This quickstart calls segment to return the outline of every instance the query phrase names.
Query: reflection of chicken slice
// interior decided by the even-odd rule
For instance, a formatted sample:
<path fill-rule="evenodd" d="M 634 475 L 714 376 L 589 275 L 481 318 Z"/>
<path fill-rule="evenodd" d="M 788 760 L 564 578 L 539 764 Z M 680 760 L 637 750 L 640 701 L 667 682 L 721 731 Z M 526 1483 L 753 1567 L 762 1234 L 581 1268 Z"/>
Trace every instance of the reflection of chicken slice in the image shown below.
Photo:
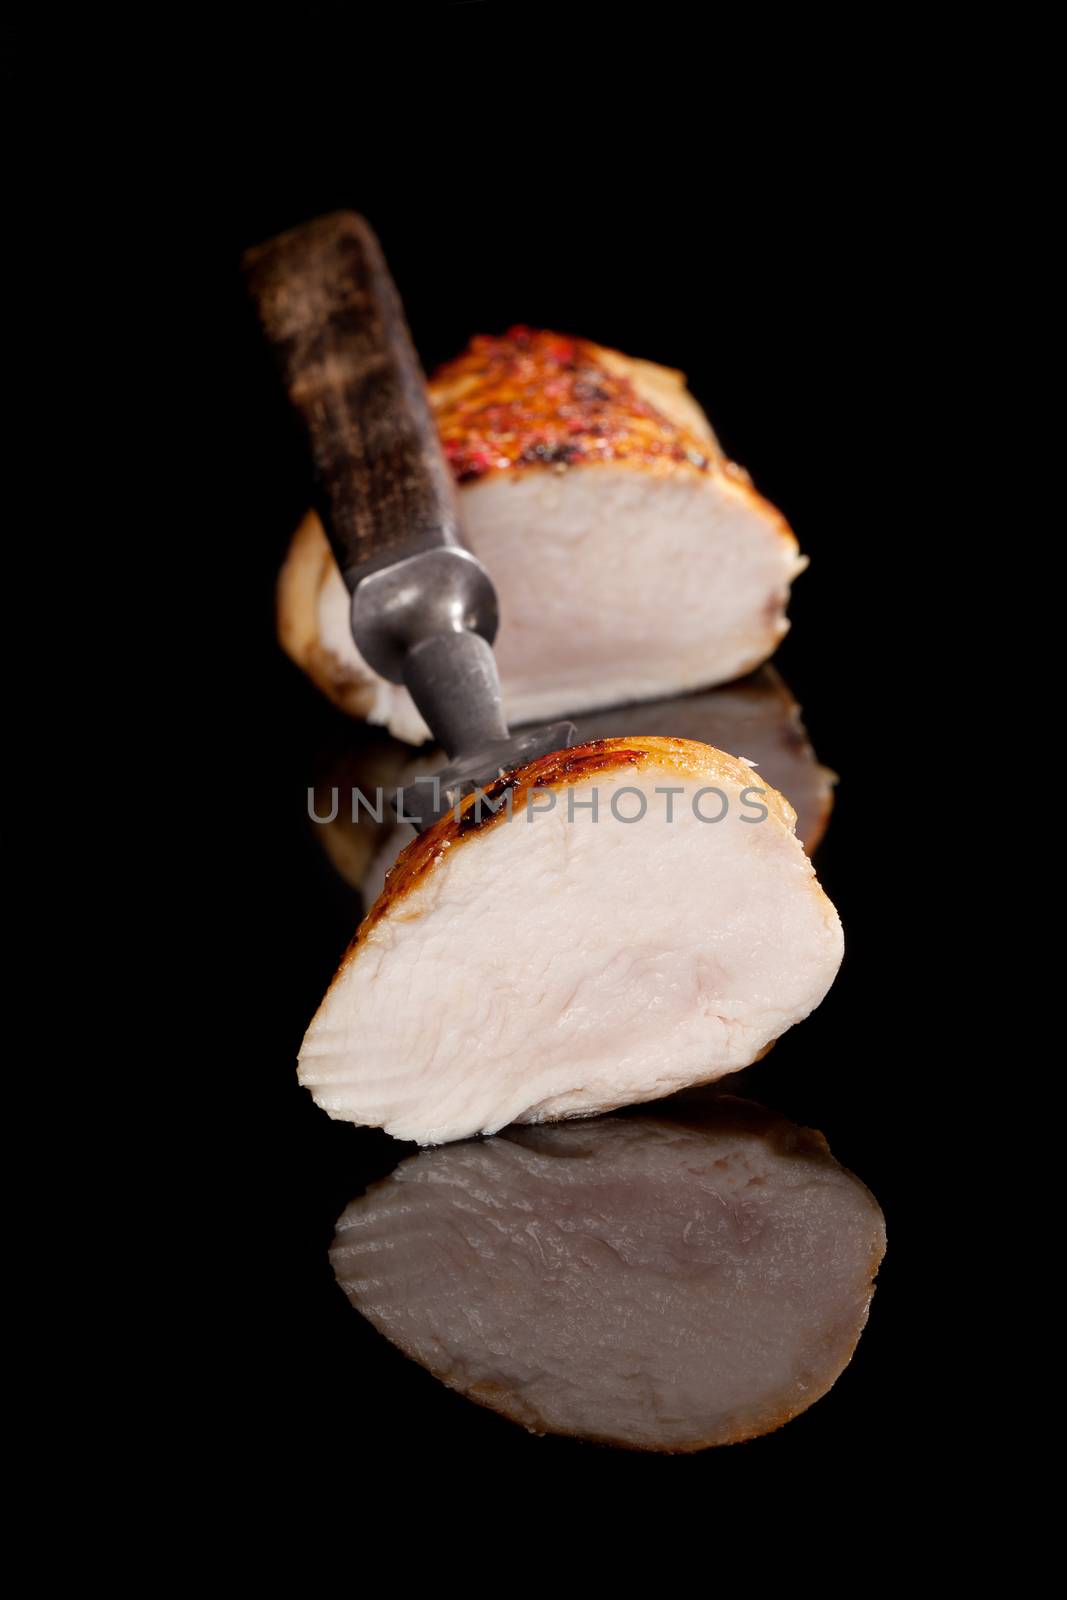
<path fill-rule="evenodd" d="M 833 1159 L 820 1136 L 727 1095 L 699 1111 L 664 1106 L 660 1115 L 617 1116 L 551 1128 L 525 1129 L 415 1155 L 346 1209 L 338 1224 L 330 1260 L 350 1302 L 402 1351 L 461 1393 L 538 1433 L 566 1433 L 645 1450 L 688 1451 L 751 1438 L 781 1425 L 823 1396 L 845 1367 L 865 1324 L 876 1272 L 885 1247 L 885 1224 L 874 1197 Z"/>

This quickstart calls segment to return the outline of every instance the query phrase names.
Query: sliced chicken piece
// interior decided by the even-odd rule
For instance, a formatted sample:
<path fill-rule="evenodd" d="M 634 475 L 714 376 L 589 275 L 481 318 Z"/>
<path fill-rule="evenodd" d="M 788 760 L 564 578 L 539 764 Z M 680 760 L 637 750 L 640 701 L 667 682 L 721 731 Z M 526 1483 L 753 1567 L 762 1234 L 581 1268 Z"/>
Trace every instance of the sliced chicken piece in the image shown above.
<path fill-rule="evenodd" d="M 876 1274 L 885 1249 L 885 1222 L 872 1194 L 833 1160 L 823 1136 L 727 1096 L 700 1115 L 617 1116 L 551 1129 L 524 1130 L 415 1155 L 344 1211 L 330 1256 L 339 1283 L 353 1305 L 403 1352 L 462 1394 L 537 1433 L 563 1433 L 631 1448 L 681 1452 L 750 1439 L 779 1427 L 823 1396 L 846 1367 L 866 1322 Z"/>
<path fill-rule="evenodd" d="M 496 581 L 502 616 L 496 649 L 510 722 L 544 720 L 594 707 L 661 697 L 735 679 L 768 658 L 787 629 L 785 614 L 790 582 L 804 567 L 795 538 L 781 515 L 754 491 L 746 474 L 726 459 L 681 374 L 580 340 L 517 328 L 502 338 L 479 338 L 429 383 L 440 433 L 459 485 L 463 537 Z M 350 600 L 316 515 L 308 514 L 295 537 L 278 584 L 278 625 L 285 650 L 341 708 L 416 744 L 429 735 L 406 690 L 381 680 L 358 655 L 349 627 Z"/>
<path fill-rule="evenodd" d="M 299 1077 L 330 1116 L 383 1128 L 396 1137 L 434 1144 L 496 1130 L 513 1121 L 549 1122 L 657 1097 L 743 1068 L 823 999 L 841 963 L 841 925 L 795 835 L 793 808 L 744 763 L 702 744 L 672 739 L 604 740 L 547 756 L 496 784 L 487 806 L 475 795 L 404 850 L 360 929 L 306 1034 L 300 1055 Z"/>

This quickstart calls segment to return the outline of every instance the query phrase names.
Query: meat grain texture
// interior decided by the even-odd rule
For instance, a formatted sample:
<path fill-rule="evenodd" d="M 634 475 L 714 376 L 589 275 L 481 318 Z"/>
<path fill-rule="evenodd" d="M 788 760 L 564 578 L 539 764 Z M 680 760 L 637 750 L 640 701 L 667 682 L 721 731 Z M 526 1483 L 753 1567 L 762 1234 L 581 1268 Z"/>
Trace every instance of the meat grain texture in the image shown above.
<path fill-rule="evenodd" d="M 404 850 L 360 929 L 303 1040 L 298 1071 L 319 1105 L 333 1117 L 383 1128 L 395 1137 L 432 1145 L 497 1130 L 512 1122 L 546 1123 L 665 1096 L 691 1084 L 711 1082 L 750 1063 L 823 1000 L 844 951 L 840 922 L 795 834 L 793 809 L 746 764 L 700 743 L 648 737 L 602 740 L 550 755 L 510 776 L 497 787 L 495 815 L 474 796 Z"/>
<path fill-rule="evenodd" d="M 846 1367 L 865 1324 L 885 1241 L 884 1219 L 870 1191 L 834 1161 L 822 1136 L 727 1096 L 701 1115 L 611 1117 L 554 1128 L 523 1130 L 416 1155 L 345 1210 L 330 1255 L 337 1279 L 352 1304 L 400 1349 L 457 1391 L 537 1433 L 561 1433 L 638 1449 L 680 1452 L 746 1440 L 777 1428 L 823 1396 Z"/>
<path fill-rule="evenodd" d="M 607 705 L 658 698 L 735 679 L 768 659 L 785 632 L 789 585 L 806 564 L 788 524 L 725 456 L 681 373 L 577 339 L 517 327 L 501 338 L 480 337 L 431 379 L 429 391 L 444 448 L 457 480 L 464 538 L 495 579 L 502 614 L 496 649 L 509 722 L 521 724 Z M 360 657 L 351 636 L 349 597 L 317 516 L 311 512 L 297 531 L 278 583 L 278 628 L 283 647 L 339 707 L 417 744 L 429 735 L 406 690 L 379 678 Z"/>

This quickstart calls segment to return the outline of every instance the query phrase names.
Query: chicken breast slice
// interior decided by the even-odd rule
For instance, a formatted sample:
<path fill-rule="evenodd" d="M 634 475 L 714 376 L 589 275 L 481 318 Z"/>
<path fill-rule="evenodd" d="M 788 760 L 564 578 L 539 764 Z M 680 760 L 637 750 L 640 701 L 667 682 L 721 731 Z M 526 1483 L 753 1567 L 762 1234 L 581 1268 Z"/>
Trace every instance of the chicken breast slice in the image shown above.
<path fill-rule="evenodd" d="M 795 835 L 793 808 L 742 762 L 702 744 L 644 737 L 599 741 L 546 757 L 501 782 L 495 790 L 496 813 L 469 796 L 458 821 L 449 815 L 403 851 L 303 1039 L 298 1077 L 329 1114 L 428 1145 L 495 1131 L 509 1123 L 553 1121 L 663 1096 L 689 1084 L 712 1081 L 747 1065 L 822 1000 L 836 973 L 844 950 L 840 923 Z"/>
<path fill-rule="evenodd" d="M 885 1247 L 885 1223 L 874 1196 L 832 1158 L 823 1136 L 726 1095 L 702 1109 L 603 1118 L 561 1127 L 523 1130 L 414 1155 L 347 1208 L 339 1221 L 330 1258 L 338 1281 L 353 1306 L 400 1349 L 453 1389 L 534 1432 L 568 1434 L 630 1448 L 680 1452 L 746 1440 L 775 1429 L 819 1400 L 846 1367 L 866 1322 L 875 1278 Z"/>
<path fill-rule="evenodd" d="M 479 339 L 431 380 L 430 393 L 444 445 L 459 482 L 460 515 L 466 543 L 488 568 L 498 590 L 501 620 L 496 649 L 509 721 L 519 724 L 629 701 L 654 699 L 733 680 L 766 660 L 785 633 L 789 585 L 806 563 L 784 518 L 755 491 L 743 470 L 726 460 L 681 374 L 589 343 L 531 330 L 516 330 L 500 339 Z M 344 711 L 387 726 L 399 738 L 418 744 L 429 735 L 406 690 L 381 680 L 362 660 L 351 637 L 348 594 L 316 515 L 308 514 L 295 537 L 278 584 L 278 627 L 284 648 Z"/>

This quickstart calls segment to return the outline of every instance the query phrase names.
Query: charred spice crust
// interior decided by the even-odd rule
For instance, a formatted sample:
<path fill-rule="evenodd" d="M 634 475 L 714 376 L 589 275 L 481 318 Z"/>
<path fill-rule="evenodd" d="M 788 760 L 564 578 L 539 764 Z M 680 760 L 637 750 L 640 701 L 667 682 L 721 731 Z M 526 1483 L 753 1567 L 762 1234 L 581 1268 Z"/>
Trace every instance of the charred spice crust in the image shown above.
<path fill-rule="evenodd" d="M 599 359 L 597 346 L 581 339 L 516 325 L 502 336 L 476 336 L 463 354 L 434 373 L 431 388 L 444 452 L 459 483 L 471 482 L 492 472 L 531 466 L 565 468 L 573 464 L 618 461 L 687 463 L 702 473 L 711 466 L 704 444 L 696 435 L 678 426 L 640 395 L 629 378 L 610 371 Z"/>

